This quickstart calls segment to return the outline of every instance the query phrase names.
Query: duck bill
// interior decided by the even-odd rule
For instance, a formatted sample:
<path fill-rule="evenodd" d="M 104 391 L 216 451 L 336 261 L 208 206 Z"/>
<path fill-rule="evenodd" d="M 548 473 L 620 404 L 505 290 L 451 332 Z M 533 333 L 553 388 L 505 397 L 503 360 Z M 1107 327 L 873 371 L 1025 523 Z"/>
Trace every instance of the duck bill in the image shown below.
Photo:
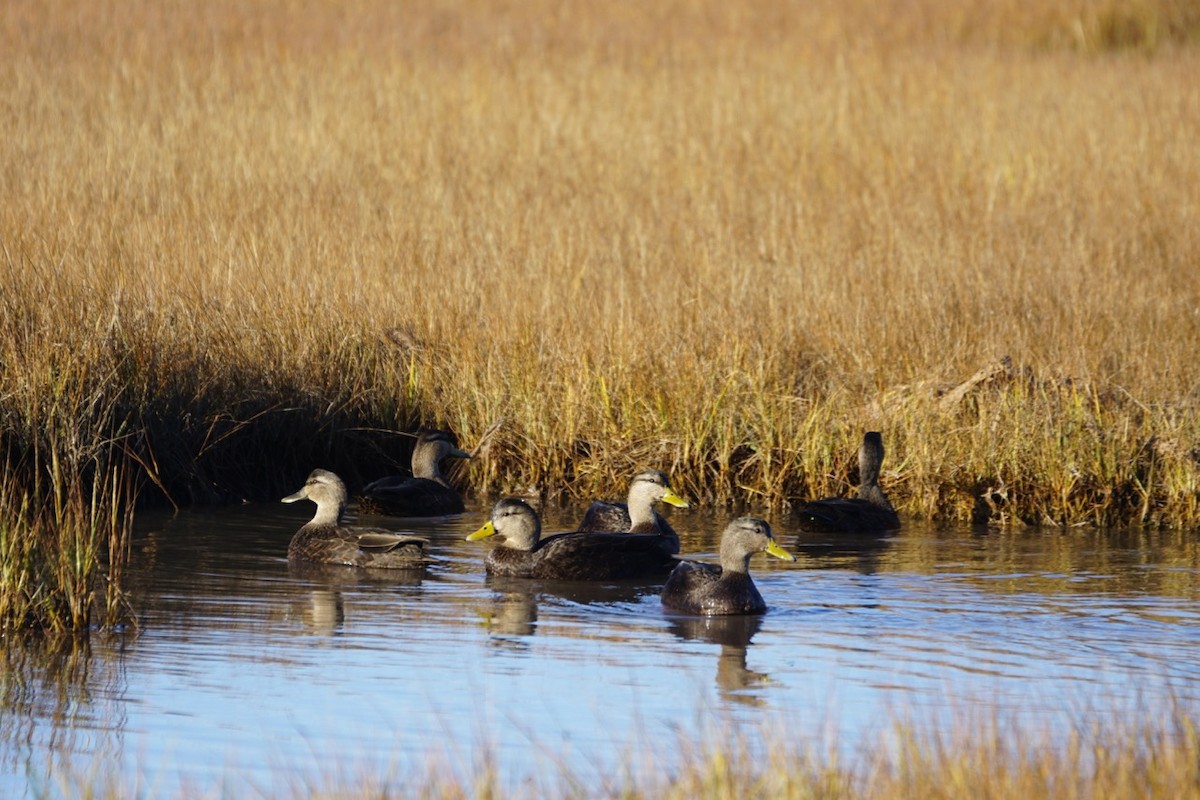
<path fill-rule="evenodd" d="M 673 490 L 668 490 L 666 494 L 662 497 L 662 501 L 672 506 L 680 508 L 690 508 L 690 504 L 678 495 Z"/>
<path fill-rule="evenodd" d="M 490 520 L 480 528 L 466 537 L 466 541 L 476 541 L 490 537 L 496 534 L 496 529 L 493 523 Z"/>
<path fill-rule="evenodd" d="M 458 448 L 452 448 L 448 454 L 448 456 L 462 459 L 473 459 L 474 457 L 472 454 Z"/>
<path fill-rule="evenodd" d="M 302 488 L 302 489 L 293 494 L 282 498 L 281 502 L 286 503 L 293 503 L 307 498 L 307 493 L 306 488 Z"/>
<path fill-rule="evenodd" d="M 772 556 L 787 561 L 795 562 L 795 556 L 780 546 L 773 540 L 767 545 L 766 552 Z"/>

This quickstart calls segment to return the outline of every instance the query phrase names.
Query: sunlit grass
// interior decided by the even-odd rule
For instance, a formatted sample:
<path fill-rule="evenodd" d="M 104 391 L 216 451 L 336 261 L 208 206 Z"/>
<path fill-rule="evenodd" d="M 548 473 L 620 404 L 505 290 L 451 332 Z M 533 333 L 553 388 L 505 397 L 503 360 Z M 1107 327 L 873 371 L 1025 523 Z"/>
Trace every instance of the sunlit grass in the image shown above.
<path fill-rule="evenodd" d="M 686 739 L 629 752 L 620 767 L 580 771 L 560 762 L 554 749 L 531 744 L 541 765 L 524 776 L 498 767 L 488 746 L 477 747 L 463 762 L 450 763 L 447 752 L 432 752 L 425 760 L 408 753 L 409 766 L 372 771 L 345 764 L 314 765 L 312 771 L 278 775 L 245 784 L 234 769 L 210 787 L 193 780 L 177 790 L 162 775 L 155 779 L 155 796 L 200 797 L 249 791 L 264 798 L 554 798 L 734 798 L 888 800 L 895 798 L 989 798 L 993 800 L 1061 800 L 1065 798 L 1192 798 L 1200 796 L 1200 765 L 1195 756 L 1200 745 L 1194 719 L 1182 713 L 1151 722 L 1120 725 L 1083 724 L 1061 739 L 992 722 L 971 726 L 962 723 L 946 734 L 930 734 L 911 724 L 887 724 L 858 751 L 850 754 L 834 746 L 807 743 L 811 732 L 728 728 L 703 743 Z M 64 759 L 48 780 L 42 796 L 128 797 L 145 795 L 148 776 L 133 782 L 101 763 L 88 767 Z"/>
<path fill-rule="evenodd" d="M 65 418 L 40 461 L 9 461 L 21 487 L 128 458 L 147 497 L 182 504 L 275 496 L 318 464 L 356 483 L 404 464 L 406 440 L 380 431 L 449 426 L 469 445 L 499 422 L 487 449 L 459 475 L 480 496 L 524 488 L 574 498 L 619 492 L 635 468 L 655 465 L 696 501 L 784 508 L 789 500 L 850 491 L 861 431 L 881 429 L 889 450 L 882 481 L 904 515 L 1008 524 L 1194 524 L 1200 521 L 1200 378 L 1193 353 L 1200 334 L 1199 58 L 1195 4 L 1165 0 L 962 3 L 507 3 L 178 3 L 10 2 L 0 9 L 0 273 L 0 439 L 14 453 L 43 434 L 37 411 L 62 398 Z M 947 394 L 990 364 L 1006 366 L 961 394 Z M 27 525 L 18 491 L 4 525 Z"/>
<path fill-rule="evenodd" d="M 123 467 L 106 468 L 86 465 L 87 474 L 67 473 L 54 455 L 45 480 L 29 488 L 20 484 L 11 469 L 0 481 L 0 636 L 9 636 L 19 630 L 31 630 L 56 635 L 86 633 L 91 625 L 110 626 L 125 619 L 124 598 L 121 589 L 121 576 L 126 563 L 133 508 L 129 479 Z M 29 471 L 39 474 L 38 466 Z"/>

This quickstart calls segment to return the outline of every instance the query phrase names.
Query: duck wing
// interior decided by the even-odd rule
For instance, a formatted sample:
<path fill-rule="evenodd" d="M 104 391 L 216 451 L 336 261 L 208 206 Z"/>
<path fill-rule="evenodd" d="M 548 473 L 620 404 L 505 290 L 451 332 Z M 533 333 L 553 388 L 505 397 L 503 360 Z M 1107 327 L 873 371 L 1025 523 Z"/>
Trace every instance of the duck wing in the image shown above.
<path fill-rule="evenodd" d="M 414 544 L 423 549 L 429 546 L 431 540 L 427 538 L 410 534 L 402 534 L 386 531 L 366 530 L 357 533 L 357 544 L 358 548 L 365 551 L 380 552 L 389 552 L 407 544 Z"/>
<path fill-rule="evenodd" d="M 589 507 L 577 529 L 581 532 L 625 532 L 630 530 L 632 523 L 627 504 L 618 502 L 594 501 Z"/>

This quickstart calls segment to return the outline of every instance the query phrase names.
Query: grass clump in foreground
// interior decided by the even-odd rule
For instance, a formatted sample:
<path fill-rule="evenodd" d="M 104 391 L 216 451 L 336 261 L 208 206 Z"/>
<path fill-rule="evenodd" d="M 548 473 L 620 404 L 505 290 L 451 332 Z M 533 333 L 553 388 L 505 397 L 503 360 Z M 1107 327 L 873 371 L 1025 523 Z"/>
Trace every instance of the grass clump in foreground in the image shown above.
<path fill-rule="evenodd" d="M 126 619 L 121 580 L 127 558 L 133 515 L 132 486 L 125 466 L 92 465 L 64 467 L 53 453 L 48 464 L 24 470 L 11 466 L 0 475 L 0 639 L 31 631 L 55 636 L 85 635 L 93 625 L 110 627 Z M 33 475 L 33 486 L 22 485 L 16 475 Z M 38 459 L 38 445 L 31 457 Z"/>
<path fill-rule="evenodd" d="M 268 779 L 275 787 L 255 785 L 254 795 L 273 798 L 303 797 L 348 800 L 355 798 L 600 798 L 769 798 L 773 800 L 892 800 L 896 798 L 983 798 L 990 800 L 1068 800 L 1075 798 L 1200 798 L 1200 741 L 1193 716 L 1169 715 L 1143 725 L 1085 725 L 1061 740 L 994 723 L 956 728 L 948 734 L 926 734 L 905 723 L 883 729 L 856 756 L 839 755 L 834 747 L 805 747 L 802 734 L 732 732 L 705 746 L 681 737 L 673 754 L 637 751 L 612 775 L 590 770 L 586 775 L 554 760 L 555 754 L 543 750 L 543 769 L 523 777 L 504 775 L 486 749 L 477 749 L 470 766 L 445 766 L 445 754 L 432 754 L 428 763 L 381 775 L 353 775 L 354 767 L 327 772 L 315 765 L 312 775 L 277 775 Z M 64 796 L 137 797 L 145 793 L 111 772 L 111 766 L 97 764 L 93 770 L 78 770 L 66 759 L 50 779 Z M 194 782 L 170 795 L 159 781 L 156 796 L 207 797 L 210 790 Z M 221 793 L 241 791 L 236 773 L 220 779 Z"/>
<path fill-rule="evenodd" d="M 889 451 L 882 482 L 902 514 L 962 522 L 1181 525 L 1200 524 L 1200 384 L 1193 343 L 1200 340 L 1200 152 L 1191 142 L 1200 122 L 1195 5 L 1168 0 L 1068 4 L 915 2 L 901 11 L 870 2 L 625 5 L 532 3 L 461 7 L 364 0 L 348 14 L 335 4 L 305 3 L 301 14 L 262 4 L 50 1 L 7 5 L 0 13 L 0 171 L 4 293 L 0 300 L 0 439 L 19 452 L 44 433 L 28 410 L 65 393 L 85 400 L 54 446 L 95 442 L 97 463 L 127 462 L 148 498 L 183 504 L 274 497 L 319 464 L 359 483 L 406 464 L 407 441 L 385 433 L 428 423 L 453 428 L 467 446 L 501 422 L 497 436 L 461 478 L 481 496 L 528 489 L 571 499 L 619 494 L 638 466 L 662 467 L 698 502 L 784 509 L 790 500 L 848 492 L 862 430 L 881 429 Z M 17 485 L 50 479 L 49 458 L 9 460 Z M 60 456 L 61 477 L 92 463 Z"/>

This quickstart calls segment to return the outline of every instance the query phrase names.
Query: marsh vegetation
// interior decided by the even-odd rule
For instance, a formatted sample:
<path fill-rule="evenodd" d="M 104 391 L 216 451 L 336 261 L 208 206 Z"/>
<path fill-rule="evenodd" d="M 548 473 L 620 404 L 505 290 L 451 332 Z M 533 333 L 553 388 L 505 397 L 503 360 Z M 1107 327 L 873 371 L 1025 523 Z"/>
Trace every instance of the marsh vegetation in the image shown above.
<path fill-rule="evenodd" d="M 484 497 L 520 489 L 571 499 L 609 495 L 642 465 L 667 469 L 682 494 L 708 505 L 749 503 L 767 509 L 848 490 L 861 431 L 881 429 L 891 453 L 881 481 L 903 516 L 1005 524 L 1190 525 L 1200 522 L 1200 396 L 1194 345 L 1200 338 L 1200 157 L 1199 16 L 1193 4 L 1166 0 L 1067 3 L 1049 11 L 1037 2 L 802 3 L 498 4 L 185 3 L 48 1 L 7 3 L 0 11 L 0 236 L 4 289 L 0 297 L 0 513 L 9 550 L 39 518 L 65 537 L 60 499 L 79 488 L 78 524 L 98 537 L 87 552 L 106 553 L 131 502 L 186 504 L 277 496 L 317 465 L 359 484 L 407 465 L 408 431 L 423 423 L 452 429 L 468 447 L 493 430 L 480 457 L 459 471 L 459 483 Z"/>

